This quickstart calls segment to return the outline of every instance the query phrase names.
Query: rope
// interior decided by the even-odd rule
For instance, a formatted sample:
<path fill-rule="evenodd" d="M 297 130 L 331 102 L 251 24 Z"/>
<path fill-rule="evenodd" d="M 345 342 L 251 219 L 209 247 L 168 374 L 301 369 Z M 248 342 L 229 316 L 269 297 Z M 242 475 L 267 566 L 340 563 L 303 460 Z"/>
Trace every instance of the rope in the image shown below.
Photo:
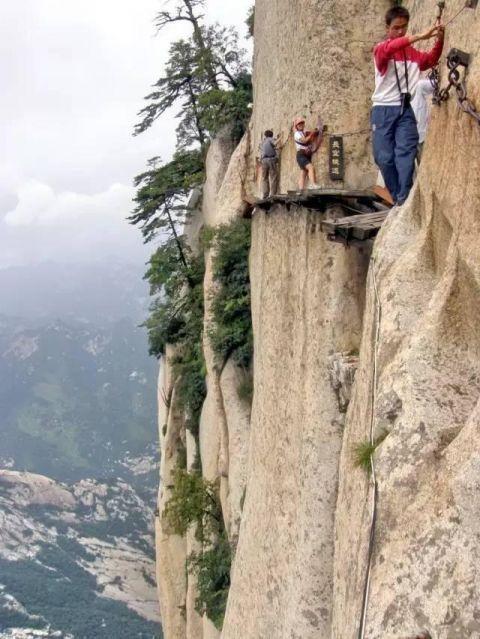
<path fill-rule="evenodd" d="M 442 26 L 446 27 L 453 23 L 460 15 L 464 11 L 469 8 L 471 8 L 467 0 L 466 4 L 449 20 Z M 347 43 L 349 44 L 353 44 L 357 43 L 369 45 L 373 48 L 379 41 L 361 40 L 352 40 Z M 442 17 L 444 10 L 443 8 L 441 12 L 440 19 Z"/>
<path fill-rule="evenodd" d="M 335 133 L 331 132 L 327 133 L 328 136 L 335 136 L 348 137 L 358 135 L 360 134 L 371 133 L 371 128 L 366 128 L 362 129 L 356 130 L 355 131 L 339 133 Z"/>
<path fill-rule="evenodd" d="M 332 133 L 327 133 L 328 136 L 335 135 L 344 137 L 348 137 L 362 134 L 371 133 L 371 129 L 369 128 L 348 132 L 340 133 L 336 134 Z M 471 7 L 467 1 L 466 4 L 449 20 L 444 24 L 444 28 L 448 26 L 457 20 L 457 19 L 466 9 Z M 355 42 L 368 43 L 373 45 L 376 43 L 371 43 L 368 41 L 363 40 L 353 41 Z M 442 9 L 439 18 L 441 19 L 444 9 Z"/>
<path fill-rule="evenodd" d="M 367 571 L 365 579 L 362 607 L 358 639 L 364 639 L 370 590 L 372 559 L 375 536 L 377 512 L 378 492 L 378 486 L 376 476 L 373 453 L 370 454 L 371 475 L 371 481 L 373 488 L 373 494 L 367 564 Z M 375 296 L 375 320 L 376 326 L 374 342 L 372 397 L 372 401 L 370 431 L 370 442 L 373 447 L 374 441 L 374 429 L 376 400 L 377 380 L 377 367 L 378 345 L 380 329 L 381 315 L 381 307 L 376 280 L 375 267 L 375 258 L 371 258 L 371 267 Z"/>
<path fill-rule="evenodd" d="M 465 9 L 469 8 L 468 4 L 464 4 L 466 5 L 461 9 L 448 21 L 444 24 L 444 27 L 446 27 L 455 21 Z"/>

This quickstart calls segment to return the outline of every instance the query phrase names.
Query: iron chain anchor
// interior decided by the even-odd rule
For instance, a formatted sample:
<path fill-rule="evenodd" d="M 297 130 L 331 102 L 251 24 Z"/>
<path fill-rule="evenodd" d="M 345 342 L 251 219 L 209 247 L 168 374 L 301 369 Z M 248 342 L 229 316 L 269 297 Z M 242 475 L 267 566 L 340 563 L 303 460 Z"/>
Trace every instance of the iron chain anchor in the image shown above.
<path fill-rule="evenodd" d="M 447 64 L 449 71 L 448 78 L 449 82 L 447 86 L 442 89 L 440 87 L 440 76 L 438 68 L 433 68 L 428 77 L 434 89 L 432 102 L 438 106 L 449 99 L 451 88 L 455 89 L 458 104 L 461 110 L 470 115 L 480 124 L 480 114 L 476 109 L 474 105 L 467 95 L 467 90 L 465 82 L 465 73 L 462 78 L 459 68 L 467 69 L 470 63 L 470 55 L 463 51 L 454 48 L 449 53 L 447 57 Z"/>

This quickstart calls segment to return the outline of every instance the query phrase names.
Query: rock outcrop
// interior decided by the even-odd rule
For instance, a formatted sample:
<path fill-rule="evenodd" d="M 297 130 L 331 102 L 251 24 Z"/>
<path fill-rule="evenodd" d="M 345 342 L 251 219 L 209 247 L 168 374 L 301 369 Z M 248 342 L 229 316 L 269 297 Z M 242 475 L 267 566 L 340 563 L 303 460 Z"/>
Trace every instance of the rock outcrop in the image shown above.
<path fill-rule="evenodd" d="M 159 618 L 154 576 L 153 549 L 153 527 L 151 523 L 151 511 L 131 486 L 121 479 L 109 484 L 90 479 L 82 480 L 70 486 L 35 473 L 0 470 L 0 561 L 4 570 L 5 565 L 18 566 L 18 574 L 33 577 L 27 570 L 29 566 L 42 566 L 59 575 L 57 580 L 66 579 L 61 570 L 68 574 L 67 566 L 61 563 L 65 558 L 94 577 L 91 586 L 96 596 L 123 603 L 145 620 L 158 623 Z M 128 531 L 138 529 L 143 517 L 149 522 L 141 539 L 129 536 Z M 37 603 L 30 592 L 25 592 L 23 602 L 26 607 Z M 4 575 L 0 590 L 4 589 L 7 602 L 13 597 L 6 591 L 9 581 Z M 0 615 L 8 628 L 5 607 L 0 600 Z M 87 585 L 78 585 L 78 595 L 85 598 Z M 50 567 L 51 556 L 44 553 L 54 549 L 55 567 Z M 36 587 L 42 588 L 46 584 L 33 582 L 29 583 L 34 593 Z M 113 531 L 118 528 L 118 534 L 105 534 L 106 525 Z M 144 458 L 141 465 L 146 466 L 148 460 Z M 33 570 L 34 578 L 41 579 Z M 24 636 L 18 628 L 18 637 Z"/>
<path fill-rule="evenodd" d="M 349 450 L 353 442 L 366 437 L 372 412 L 372 384 L 376 383 L 377 400 L 373 409 L 374 429 L 387 428 L 389 434 L 375 455 L 379 490 L 375 546 L 372 560 L 371 589 L 367 614 L 367 637 L 405 637 L 425 627 L 437 639 L 480 637 L 479 570 L 478 441 L 480 382 L 480 331 L 477 319 L 480 308 L 480 245 L 478 239 L 480 200 L 480 129 L 474 120 L 460 111 L 454 99 L 440 108 L 434 108 L 418 180 L 407 204 L 392 214 L 376 241 L 369 281 L 360 364 L 348 417 L 340 466 L 340 481 L 336 523 L 336 565 L 334 637 L 355 638 L 365 576 L 365 546 L 370 524 L 366 505 L 371 497 L 366 479 L 350 465 Z M 474 54 L 480 50 L 480 15 L 467 9 L 447 31 L 446 50 L 454 46 Z M 469 70 L 467 88 L 473 102 L 480 105 L 480 61 L 476 55 Z M 431 18 L 434 2 L 424 2 L 420 8 L 413 3 L 414 28 L 424 28 Z M 449 2 L 447 18 L 463 5 Z M 382 310 L 376 341 L 376 307 Z M 378 365 L 375 376 L 372 365 L 375 352 Z M 378 301 L 373 284 L 374 276 L 378 287 Z"/>
<path fill-rule="evenodd" d="M 480 528 L 478 428 L 480 413 L 480 242 L 480 128 L 453 100 L 434 110 L 417 182 L 405 206 L 393 210 L 375 242 L 347 249 L 328 242 L 319 225 L 322 213 L 278 205 L 268 212 L 254 211 L 250 262 L 254 340 L 254 394 L 252 416 L 236 395 L 237 371 L 231 361 L 219 371 L 205 330 L 204 342 L 208 390 L 200 425 L 200 452 L 204 477 L 220 481 L 223 516 L 235 554 L 223 639 L 353 639 L 358 636 L 367 571 L 373 490 L 370 475 L 354 465 L 353 448 L 372 434 L 389 433 L 375 452 L 378 501 L 364 637 L 370 639 L 406 639 L 426 629 L 435 639 L 480 638 L 479 579 Z M 281 191 L 294 187 L 297 173 L 290 131 L 292 117 L 302 112 L 313 125 L 320 113 L 332 133 L 358 132 L 345 138 L 347 189 L 371 186 L 377 177 L 369 146 L 368 123 L 372 77 L 371 47 L 382 35 L 387 0 L 318 1 L 257 0 L 255 17 L 254 110 L 250 131 L 233 153 L 217 140 L 210 151 L 202 221 L 212 227 L 240 216 L 253 192 L 254 157 L 261 133 L 267 126 L 282 134 Z M 191 593 L 183 568 L 190 541 L 168 536 L 157 523 L 159 581 L 166 639 L 218 637 L 212 625 L 195 617 Z M 467 81 L 469 97 L 480 106 L 480 10 L 465 9 L 447 30 L 446 50 L 454 46 L 473 54 Z M 192 445 L 180 435 L 182 427 L 170 408 L 163 437 L 162 482 L 167 482 L 177 442 L 183 442 L 192 461 Z M 413 31 L 426 28 L 434 18 L 436 1 L 411 2 Z M 207 250 L 205 327 L 210 323 L 209 299 L 215 289 Z M 329 186 L 325 148 L 317 156 L 318 182 Z M 454 17 L 464 0 L 447 2 L 447 18 Z M 164 380 L 162 396 L 175 390 Z M 165 505 L 165 491 L 161 490 L 160 509 Z"/>

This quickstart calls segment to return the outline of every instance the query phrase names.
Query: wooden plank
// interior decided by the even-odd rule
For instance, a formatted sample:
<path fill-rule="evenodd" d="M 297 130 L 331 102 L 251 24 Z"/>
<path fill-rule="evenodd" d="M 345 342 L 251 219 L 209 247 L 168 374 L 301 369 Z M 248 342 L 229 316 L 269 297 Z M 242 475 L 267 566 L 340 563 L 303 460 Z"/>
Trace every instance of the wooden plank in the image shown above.
<path fill-rule="evenodd" d="M 382 187 L 378 185 L 376 185 L 373 189 L 376 195 L 383 200 L 389 204 L 393 206 L 394 202 L 392 197 L 390 193 L 386 187 Z"/>
<path fill-rule="evenodd" d="M 360 240 L 353 238 L 347 238 L 339 236 L 333 235 L 328 235 L 327 239 L 331 242 L 342 244 L 344 246 L 362 246 L 365 240 Z"/>
<path fill-rule="evenodd" d="M 330 237 L 335 237 L 349 244 L 351 239 L 362 240 L 366 240 L 376 235 L 388 215 L 388 211 L 381 212 L 375 212 L 368 214 L 363 214 L 346 217 L 333 220 L 326 220 L 321 223 L 321 227 L 324 232 L 328 233 Z"/>
<path fill-rule="evenodd" d="M 383 203 L 376 201 L 372 201 L 372 207 L 378 210 L 379 211 L 389 211 L 391 207 Z"/>
<path fill-rule="evenodd" d="M 368 228 L 354 227 L 352 228 L 351 235 L 356 239 L 360 240 L 364 240 L 368 239 L 377 233 L 381 226 L 382 225 L 376 226 L 378 227 L 367 229 Z"/>
<path fill-rule="evenodd" d="M 354 225 L 358 223 L 373 223 L 379 220 L 383 221 L 388 214 L 388 211 L 379 211 L 381 212 L 364 213 L 351 216 L 347 216 L 336 220 L 336 223 L 340 225 Z"/>
<path fill-rule="evenodd" d="M 385 211 L 386 212 L 377 212 L 369 214 L 362 214 L 340 218 L 333 220 L 326 220 L 321 222 L 322 228 L 329 232 L 333 231 L 337 228 L 363 227 L 366 225 L 377 227 L 381 226 L 389 212 Z"/>
<path fill-rule="evenodd" d="M 373 191 L 374 190 L 351 190 L 345 189 L 325 188 L 323 189 L 307 189 L 303 191 L 293 190 L 287 191 L 287 195 L 293 197 L 303 197 L 310 198 L 326 196 L 335 196 L 347 198 L 363 198 L 374 199 L 377 197 Z"/>
<path fill-rule="evenodd" d="M 286 195 L 276 195 L 263 199 L 256 199 L 254 203 L 255 206 L 263 207 L 267 207 L 269 208 L 275 204 L 281 203 L 285 203 L 292 200 Z"/>

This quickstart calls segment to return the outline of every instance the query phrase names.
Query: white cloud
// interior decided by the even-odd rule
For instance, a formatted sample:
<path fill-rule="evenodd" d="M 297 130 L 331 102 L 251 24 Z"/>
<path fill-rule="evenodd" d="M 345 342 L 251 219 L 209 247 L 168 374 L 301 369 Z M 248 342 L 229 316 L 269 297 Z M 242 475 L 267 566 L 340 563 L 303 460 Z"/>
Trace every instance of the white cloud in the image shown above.
<path fill-rule="evenodd" d="M 176 121 L 173 114 L 166 115 L 143 135 L 131 137 L 138 111 L 144 106 L 143 98 L 161 74 L 171 40 L 179 36 L 186 27 L 178 25 L 156 37 L 152 18 L 165 6 L 165 0 L 87 0 L 81 3 L 62 0 L 23 0 L 19 2 L 0 2 L 0 75 L 2 79 L 2 99 L 0 103 L 0 266 L 50 259 L 99 259 L 102 251 L 132 259 L 142 259 L 146 252 L 139 231 L 126 223 L 125 218 L 131 210 L 132 178 L 144 170 L 148 157 L 159 156 L 167 161 L 174 149 Z M 207 0 L 207 19 L 235 23 L 242 29 L 246 13 L 253 0 L 238 0 L 233 4 L 224 0 Z"/>
<path fill-rule="evenodd" d="M 131 210 L 134 188 L 120 184 L 113 184 L 103 192 L 90 195 L 68 191 L 57 193 L 48 185 L 36 180 L 31 180 L 20 186 L 18 193 L 18 203 L 15 209 L 7 212 L 4 219 L 6 224 L 10 226 L 53 226 L 57 228 L 75 224 L 77 229 L 82 227 L 99 229 L 126 217 L 127 213 Z"/>
<path fill-rule="evenodd" d="M 129 262 L 145 262 L 153 247 L 143 245 L 138 229 L 131 227 L 126 218 L 133 208 L 132 198 L 134 194 L 134 188 L 120 183 L 113 184 L 102 192 L 90 194 L 67 191 L 56 192 L 51 186 L 37 180 L 27 180 L 17 189 L 17 205 L 7 212 L 1 224 L 0 245 L 0 267 L 47 261 L 70 262 L 88 262 L 113 258 Z"/>

